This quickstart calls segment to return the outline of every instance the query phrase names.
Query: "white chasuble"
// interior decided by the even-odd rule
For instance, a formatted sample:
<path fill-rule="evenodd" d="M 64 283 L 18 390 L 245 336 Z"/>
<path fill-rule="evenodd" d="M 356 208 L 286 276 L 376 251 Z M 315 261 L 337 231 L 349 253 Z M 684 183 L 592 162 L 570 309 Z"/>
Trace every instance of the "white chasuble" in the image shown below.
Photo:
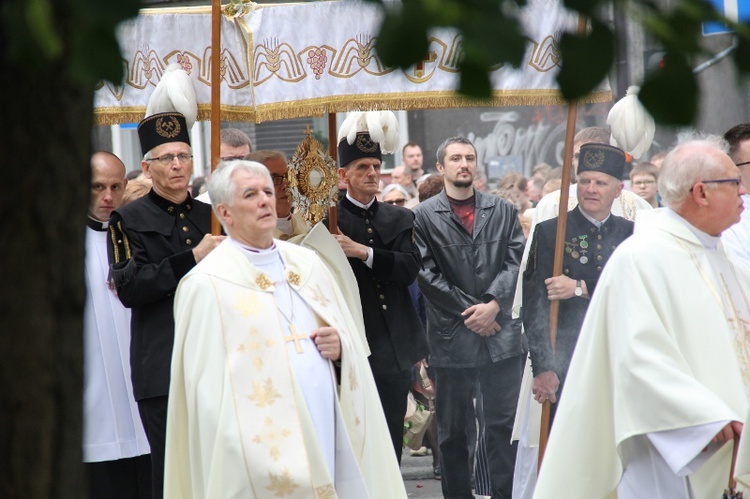
<path fill-rule="evenodd" d="M 735 351 L 735 334 L 730 303 L 743 309 L 742 296 L 749 296 L 750 277 L 737 268 L 736 280 L 721 285 L 724 269 L 713 268 L 716 263 L 727 264 L 720 245 L 712 256 L 698 237 L 672 213 L 665 209 L 639 214 L 634 235 L 620 245 L 603 272 L 584 321 L 564 390 L 576 394 L 572 397 L 562 397 L 538 479 L 534 498 L 603 498 L 613 496 L 628 463 L 634 462 L 632 452 L 643 454 L 643 438 L 668 462 L 672 476 L 678 475 L 678 492 L 660 496 L 653 490 L 648 497 L 689 497 L 688 484 L 697 499 L 719 498 L 728 482 L 732 445 L 725 442 L 701 464 L 702 444 L 680 456 L 665 455 L 662 437 L 690 428 L 711 432 L 727 421 L 742 420 L 749 406 L 741 366 Z M 698 457 L 698 469 L 678 469 L 689 466 Z M 689 474 L 689 483 L 679 475 L 683 473 Z"/>
<path fill-rule="evenodd" d="M 165 484 L 165 497 L 270 498 L 375 498 L 406 497 L 393 451 L 381 442 L 388 442 L 387 431 L 369 366 L 358 341 L 352 340 L 356 330 L 328 271 L 312 251 L 275 240 L 279 252 L 248 256 L 228 238 L 180 282 L 175 302 L 176 331 L 168 419 Z M 342 350 L 340 387 L 331 363 L 320 355 L 313 341 L 305 337 L 322 324 L 338 329 Z"/>

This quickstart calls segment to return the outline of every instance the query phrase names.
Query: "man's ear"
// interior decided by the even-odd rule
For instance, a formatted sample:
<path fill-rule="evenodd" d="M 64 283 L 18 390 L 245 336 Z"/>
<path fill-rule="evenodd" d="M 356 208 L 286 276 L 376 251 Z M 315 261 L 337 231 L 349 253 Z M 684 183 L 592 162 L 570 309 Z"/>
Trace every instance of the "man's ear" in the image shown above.
<path fill-rule="evenodd" d="M 691 191 L 691 194 L 695 203 L 701 206 L 706 206 L 709 204 L 707 194 L 707 190 L 704 183 L 696 183 Z"/>
<path fill-rule="evenodd" d="M 338 170 L 339 178 L 346 183 L 348 183 L 347 172 L 348 170 L 345 168 L 339 168 Z"/>
<path fill-rule="evenodd" d="M 441 173 L 443 173 L 443 167 L 441 163 L 437 162 L 436 165 L 437 171 Z"/>
<path fill-rule="evenodd" d="M 142 161 L 141 164 L 141 168 L 144 175 L 147 179 L 152 179 L 150 171 L 150 163 L 147 161 Z"/>
<path fill-rule="evenodd" d="M 226 205 L 222 204 L 218 204 L 216 207 L 216 211 L 220 219 L 224 221 L 227 226 L 233 226 L 233 220 L 231 215 L 228 210 Z"/>

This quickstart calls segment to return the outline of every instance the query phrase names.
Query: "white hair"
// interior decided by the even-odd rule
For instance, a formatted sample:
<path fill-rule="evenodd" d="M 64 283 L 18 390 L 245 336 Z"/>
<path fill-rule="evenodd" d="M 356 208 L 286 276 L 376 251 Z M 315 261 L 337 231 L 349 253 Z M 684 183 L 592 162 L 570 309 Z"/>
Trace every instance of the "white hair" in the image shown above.
<path fill-rule="evenodd" d="M 724 139 L 716 135 L 707 135 L 691 132 L 678 135 L 678 143 L 665 158 L 659 173 L 658 182 L 658 190 L 664 204 L 673 209 L 678 209 L 690 195 L 691 188 L 700 181 L 712 179 L 723 170 L 721 155 L 728 155 L 729 145 Z M 706 184 L 706 188 L 716 188 L 717 184 Z"/>
<path fill-rule="evenodd" d="M 410 197 L 408 193 L 404 187 L 399 184 L 395 183 L 391 183 L 386 186 L 382 192 L 382 197 L 383 197 L 392 191 L 396 190 L 403 194 L 407 199 Z"/>
<path fill-rule="evenodd" d="M 213 209 L 217 217 L 226 231 L 226 227 L 217 210 L 217 205 L 222 204 L 232 207 L 236 190 L 236 186 L 233 180 L 234 173 L 239 170 L 245 171 L 249 174 L 251 178 L 261 178 L 265 179 L 273 192 L 274 189 L 272 179 L 268 170 L 263 164 L 254 161 L 240 160 L 234 160 L 226 162 L 221 162 L 209 178 L 207 184 L 207 188 Z"/>

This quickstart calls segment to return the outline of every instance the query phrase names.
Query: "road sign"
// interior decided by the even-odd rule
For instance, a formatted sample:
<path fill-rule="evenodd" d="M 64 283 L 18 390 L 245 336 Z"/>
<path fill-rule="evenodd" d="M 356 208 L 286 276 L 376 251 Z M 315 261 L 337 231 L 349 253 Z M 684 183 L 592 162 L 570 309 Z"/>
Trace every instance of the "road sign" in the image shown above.
<path fill-rule="evenodd" d="M 709 0 L 719 13 L 723 15 L 728 19 L 738 22 L 750 22 L 750 0 Z M 722 23 L 716 22 L 707 22 L 703 24 L 703 32 L 704 36 L 718 34 L 729 33 L 733 31 L 729 27 Z"/>

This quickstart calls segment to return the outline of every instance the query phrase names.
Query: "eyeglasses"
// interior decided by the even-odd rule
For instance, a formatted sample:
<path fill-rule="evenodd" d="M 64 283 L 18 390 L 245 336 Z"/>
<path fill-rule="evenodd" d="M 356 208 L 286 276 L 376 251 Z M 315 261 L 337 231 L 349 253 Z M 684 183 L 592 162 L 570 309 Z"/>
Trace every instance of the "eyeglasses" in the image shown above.
<path fill-rule="evenodd" d="M 750 164 L 750 161 L 745 161 L 747 162 L 737 163 L 734 165 L 737 166 L 737 167 L 746 165 Z"/>
<path fill-rule="evenodd" d="M 272 180 L 275 187 L 279 187 L 287 180 L 287 176 L 285 175 L 271 175 Z"/>
<path fill-rule="evenodd" d="M 406 200 L 407 199 L 402 198 L 400 199 L 393 200 L 383 201 L 388 204 L 402 206 L 405 204 Z"/>
<path fill-rule="evenodd" d="M 244 160 L 245 158 L 244 154 L 243 156 L 228 156 L 220 157 L 220 160 L 225 162 L 229 161 L 238 160 Z"/>
<path fill-rule="evenodd" d="M 642 187 L 652 185 L 656 183 L 656 181 L 654 180 L 644 180 L 640 181 L 634 182 L 631 184 L 634 186 L 640 186 Z"/>
<path fill-rule="evenodd" d="M 168 165 L 172 163 L 176 157 L 180 163 L 185 163 L 189 161 L 192 161 L 193 155 L 185 153 L 181 153 L 176 155 L 172 154 L 166 154 L 158 157 L 150 158 L 145 159 L 145 161 L 155 161 L 164 165 Z"/>
<path fill-rule="evenodd" d="M 711 180 L 702 180 L 697 183 L 702 183 L 706 184 L 713 183 L 719 184 L 724 183 L 734 183 L 735 187 L 739 187 L 742 181 L 742 177 L 738 177 L 734 178 L 715 179 Z M 690 192 L 693 192 L 694 186 L 690 188 Z"/>

